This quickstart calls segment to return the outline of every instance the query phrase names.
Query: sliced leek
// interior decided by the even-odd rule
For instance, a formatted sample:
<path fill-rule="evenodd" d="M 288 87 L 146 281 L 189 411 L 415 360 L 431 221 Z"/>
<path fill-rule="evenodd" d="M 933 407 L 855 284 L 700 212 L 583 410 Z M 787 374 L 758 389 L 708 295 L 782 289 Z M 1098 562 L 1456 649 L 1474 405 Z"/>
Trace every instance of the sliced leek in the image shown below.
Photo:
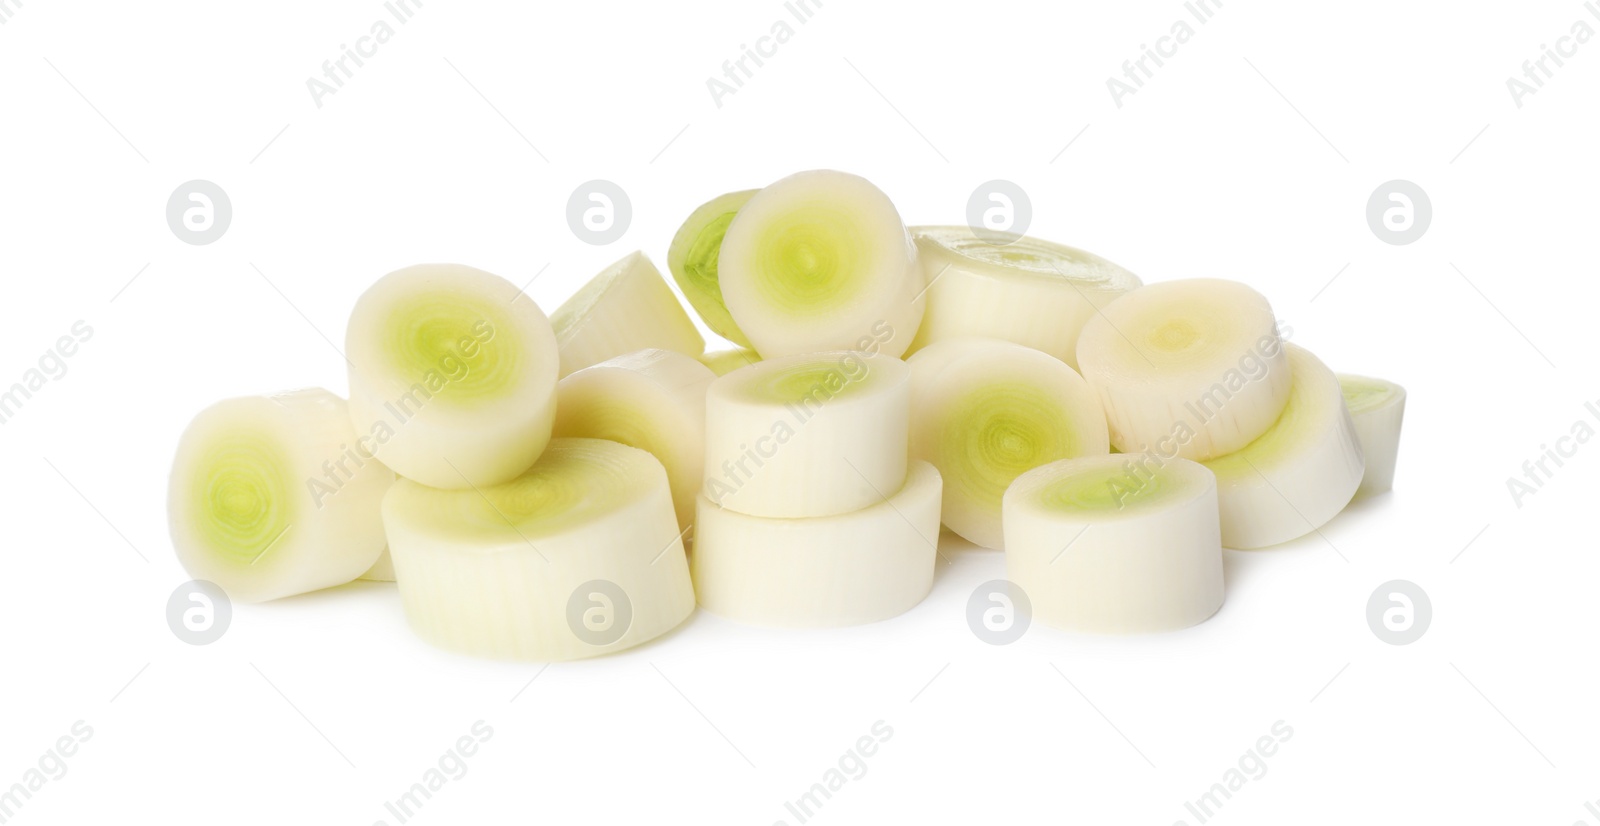
<path fill-rule="evenodd" d="M 490 273 L 455 264 L 432 264 L 409 267 L 384 276 L 362 295 L 353 310 L 346 336 L 351 398 L 350 413 L 358 434 L 375 445 L 377 457 L 402 476 L 436 487 L 457 488 L 497 483 L 514 477 L 533 463 L 547 443 L 554 414 L 557 350 L 551 325 L 540 309 L 511 283 Z"/>
<path fill-rule="evenodd" d="M 1139 466 L 1127 455 L 1106 455 L 1057 461 L 1022 474 L 1007 490 L 1003 504 L 1007 578 L 1028 596 L 1034 620 L 1068 630 L 1115 633 L 1163 631 L 1189 627 L 1216 613 L 1225 596 L 1216 479 L 1203 465 L 1176 457 L 1157 465 Z"/>
<path fill-rule="evenodd" d="M 366 581 L 387 582 L 394 582 L 395 578 L 392 558 L 385 546 L 385 549 L 374 564 L 357 579 Z"/>
<path fill-rule="evenodd" d="M 634 252 L 604 269 L 551 315 L 559 346 L 562 377 L 615 356 L 650 348 L 666 349 L 694 356 L 704 351 L 705 341 L 654 265 L 642 252 Z"/>
<path fill-rule="evenodd" d="M 652 349 L 619 356 L 570 374 L 559 382 L 556 420 L 553 432 L 556 437 L 586 437 L 607 439 L 648 451 L 663 464 L 668 475 L 680 530 L 687 530 L 693 522 L 695 499 L 702 482 L 705 453 L 706 390 L 716 376 L 711 370 L 692 357 L 671 351 Z"/>
<path fill-rule="evenodd" d="M 909 352 L 944 339 L 975 336 L 999 338 L 1044 351 L 1077 369 L 1076 345 L 1083 326 L 1095 312 L 1119 296 L 1141 285 L 1139 277 L 1106 259 L 1081 250 L 1025 236 L 1004 245 L 990 244 L 965 227 L 912 227 L 927 283 L 926 312 Z"/>
<path fill-rule="evenodd" d="M 1356 496 L 1376 495 L 1392 489 L 1406 396 L 1404 388 L 1386 380 L 1339 373 L 1338 377 L 1365 459 L 1365 472 Z"/>
<path fill-rule="evenodd" d="M 872 505 L 903 486 L 907 466 L 910 372 L 905 363 L 889 356 L 870 357 L 852 350 L 773 358 L 731 372 L 711 383 L 706 400 L 705 496 L 718 506 L 761 517 L 817 517 L 853 511 Z"/>
<path fill-rule="evenodd" d="M 1109 445 L 1106 422 L 1096 397 L 1081 377 L 1063 362 L 1040 351 L 1014 343 L 992 339 L 970 338 L 942 340 L 921 350 L 910 359 L 913 386 L 911 444 L 911 457 L 932 463 L 943 476 L 943 521 L 951 530 L 976 544 L 998 549 L 1003 547 L 1001 509 L 1003 492 L 1021 473 L 1059 459 L 1108 454 Z"/>
<path fill-rule="evenodd" d="M 1239 451 L 1204 462 L 1217 476 L 1223 546 L 1238 549 L 1252 549 L 1283 543 L 1318 530 L 1350 502 L 1362 480 L 1366 463 L 1336 375 L 1311 353 L 1293 344 L 1285 345 L 1293 374 L 1293 387 L 1281 417 L 1264 434 Z"/>
<path fill-rule="evenodd" d="M 555 438 L 534 466 L 511 482 L 462 491 L 437 490 L 404 479 L 396 483 L 382 503 L 402 604 L 412 627 L 431 643 L 450 650 L 496 658 L 547 661 L 568 660 L 623 650 L 659 636 L 681 623 L 694 609 L 694 595 L 665 471 L 651 454 L 607 440 Z"/>
<path fill-rule="evenodd" d="M 872 350 L 897 357 L 905 353 L 923 316 L 923 275 L 907 230 L 889 197 L 865 179 L 842 172 L 821 170 L 799 173 L 777 181 L 751 197 L 734 218 L 720 247 L 719 280 L 726 307 L 754 348 L 765 358 L 840 349 Z"/>
<path fill-rule="evenodd" d="M 759 355 L 755 351 L 744 348 L 733 348 L 716 351 L 709 351 L 699 356 L 698 360 L 712 370 L 717 376 L 721 376 L 740 368 L 753 364 L 761 360 Z"/>
<path fill-rule="evenodd" d="M 930 464 L 913 462 L 902 487 L 870 507 L 848 513 L 810 518 L 766 518 L 742 514 L 716 505 L 703 496 L 699 500 L 692 568 L 699 603 L 709 612 L 740 622 L 771 627 L 827 627 L 866 624 L 896 616 L 915 606 L 929 593 L 933 577 L 939 528 L 940 476 Z"/>
<path fill-rule="evenodd" d="M 1077 347 L 1078 367 L 1102 400 L 1114 442 L 1120 451 L 1203 460 L 1239 450 L 1266 431 L 1279 416 L 1290 391 L 1290 368 L 1271 308 L 1263 296 L 1241 283 L 1215 279 L 1195 279 L 1160 283 L 1136 289 L 1115 300 L 1086 323 Z"/>
<path fill-rule="evenodd" d="M 259 602 L 349 583 L 371 567 L 385 548 L 385 535 L 378 507 L 395 474 L 373 457 L 369 443 L 354 432 L 345 401 L 320 388 L 276 395 L 238 398 L 217 403 L 198 414 L 181 436 L 169 481 L 169 521 L 174 550 L 190 576 L 217 584 L 236 602 Z"/>
<path fill-rule="evenodd" d="M 750 343 L 734 321 L 724 302 L 719 281 L 719 260 L 722 241 L 736 214 L 758 190 L 747 190 L 722 195 L 698 207 L 684 222 L 672 240 L 668 254 L 668 267 L 686 299 L 713 332 L 743 347 L 749 347 Z"/>

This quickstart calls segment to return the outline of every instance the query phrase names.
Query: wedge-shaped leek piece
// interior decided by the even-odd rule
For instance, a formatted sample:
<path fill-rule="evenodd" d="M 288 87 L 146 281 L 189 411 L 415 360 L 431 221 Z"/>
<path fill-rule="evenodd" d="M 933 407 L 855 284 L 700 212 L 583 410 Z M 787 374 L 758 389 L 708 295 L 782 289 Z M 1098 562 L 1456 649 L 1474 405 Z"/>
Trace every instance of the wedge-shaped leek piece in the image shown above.
<path fill-rule="evenodd" d="M 372 455 L 371 444 L 353 430 L 345 401 L 323 389 L 309 389 L 276 395 L 238 398 L 217 403 L 198 414 L 181 436 L 169 481 L 169 517 L 171 537 L 179 560 L 192 577 L 217 583 L 236 602 L 259 602 L 352 582 L 377 561 L 386 543 L 378 506 L 395 475 Z"/>
<path fill-rule="evenodd" d="M 1095 396 L 1083 379 L 1062 361 L 1033 348 L 994 339 L 948 339 L 928 346 L 908 360 L 912 373 L 912 458 L 931 462 L 943 476 L 943 521 L 950 529 L 977 545 L 1002 549 L 1002 495 L 1019 475 L 1041 465 L 1066 458 L 1108 454 L 1109 444 L 1105 417 Z"/>
<path fill-rule="evenodd" d="M 1338 377 L 1365 459 L 1365 472 L 1356 496 L 1376 495 L 1392 489 L 1403 418 L 1406 394 L 1404 388 L 1386 380 L 1339 373 Z"/>
<path fill-rule="evenodd" d="M 717 376 L 721 376 L 740 368 L 754 364 L 762 359 L 755 351 L 744 348 L 731 348 L 703 353 L 698 360 L 712 370 Z"/>
<path fill-rule="evenodd" d="M 719 281 L 726 307 L 753 348 L 765 358 L 844 349 L 864 349 L 861 340 L 879 339 L 878 351 L 897 358 L 906 352 L 924 313 L 923 277 L 910 236 L 889 197 L 864 178 L 841 172 L 822 170 L 798 173 L 773 183 L 750 198 L 733 218 L 720 247 Z"/>
<path fill-rule="evenodd" d="M 907 466 L 910 392 L 910 372 L 904 361 L 849 350 L 771 358 L 729 373 L 711 383 L 706 400 L 705 496 L 723 508 L 761 517 L 816 517 L 849 512 L 872 505 L 903 486 Z"/>
<path fill-rule="evenodd" d="M 724 302 L 719 280 L 719 261 L 722 242 L 736 214 L 758 190 L 746 190 L 722 195 L 698 207 L 683 223 L 670 244 L 668 255 L 668 267 L 684 296 L 710 329 L 722 337 L 743 347 L 749 347 L 750 343 L 733 319 Z"/>
<path fill-rule="evenodd" d="M 1024 473 L 1007 489 L 1003 504 L 1007 577 L 1028 596 L 1034 620 L 1067 630 L 1116 633 L 1164 631 L 1192 626 L 1212 616 L 1224 602 L 1223 563 L 1215 476 L 1201 464 L 1176 457 L 1153 467 L 1138 467 L 1125 455 L 1110 455 L 1061 460 Z"/>
<path fill-rule="evenodd" d="M 1141 284 L 1140 279 L 1128 270 L 1089 252 L 1022 235 L 1001 246 L 980 238 L 967 227 L 930 226 L 911 228 L 927 282 L 926 313 L 909 352 L 914 352 L 934 342 L 959 337 L 989 337 L 1007 340 L 1043 351 L 1077 369 L 1076 346 L 1082 328 L 1097 310 Z"/>
<path fill-rule="evenodd" d="M 664 465 L 669 479 L 680 530 L 687 530 L 693 522 L 695 499 L 702 484 L 705 453 L 706 392 L 716 374 L 694 358 L 671 351 L 651 349 L 612 358 L 569 375 L 559 382 L 555 436 L 607 439 L 648 451 Z"/>
<path fill-rule="evenodd" d="M 443 648 L 486 657 L 546 661 L 569 660 L 623 650 L 659 636 L 681 623 L 694 609 L 694 595 L 664 468 L 650 453 L 610 441 L 594 439 L 555 439 L 533 467 L 512 481 L 471 490 L 441 491 L 401 479 L 383 500 L 383 514 L 403 607 L 413 628 L 426 640 Z"/>
<path fill-rule="evenodd" d="M 904 486 L 876 504 L 853 512 L 812 518 L 768 518 L 746 515 L 718 506 L 703 496 L 699 500 L 692 568 L 699 602 L 707 611 L 739 622 L 770 627 L 832 627 L 871 623 L 898 615 L 917 605 L 931 590 L 939 529 L 940 479 L 937 470 L 925 462 L 911 464 Z"/>
<path fill-rule="evenodd" d="M 554 411 L 558 356 L 551 325 L 537 305 L 506 280 L 486 272 L 452 263 L 413 266 L 385 275 L 360 297 L 351 315 L 346 337 L 351 396 L 350 413 L 358 435 L 374 443 L 377 456 L 402 476 L 437 488 L 461 488 L 498 483 L 514 477 L 532 464 L 548 442 Z"/>
<path fill-rule="evenodd" d="M 671 350 L 695 357 L 704 351 L 705 341 L 651 260 L 640 252 L 633 252 L 606 268 L 566 301 L 551 316 L 559 346 L 562 377 L 612 357 L 650 348 Z"/>
<path fill-rule="evenodd" d="M 1336 375 L 1306 349 L 1290 344 L 1285 346 L 1293 374 L 1293 388 L 1280 418 L 1264 434 L 1239 451 L 1204 462 L 1217 476 L 1223 546 L 1237 549 L 1251 549 L 1279 544 L 1315 532 L 1348 504 L 1362 481 L 1366 463 Z"/>
<path fill-rule="evenodd" d="M 1194 279 L 1153 284 L 1131 291 L 1108 305 L 1086 323 L 1077 346 L 1078 367 L 1102 400 L 1115 446 L 1124 453 L 1146 452 L 1202 460 L 1239 450 L 1264 433 L 1280 415 L 1290 391 L 1290 367 L 1271 308 L 1263 295 L 1240 283 L 1216 279 Z"/>

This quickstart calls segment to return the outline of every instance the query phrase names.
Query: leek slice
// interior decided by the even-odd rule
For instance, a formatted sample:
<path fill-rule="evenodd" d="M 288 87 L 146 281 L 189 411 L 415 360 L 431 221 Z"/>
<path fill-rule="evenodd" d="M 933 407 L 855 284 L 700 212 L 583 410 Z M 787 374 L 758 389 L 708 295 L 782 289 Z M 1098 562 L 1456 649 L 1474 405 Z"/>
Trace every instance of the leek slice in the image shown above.
<path fill-rule="evenodd" d="M 560 351 L 562 377 L 615 356 L 650 348 L 671 350 L 693 356 L 704 352 L 705 341 L 649 257 L 637 251 L 606 267 L 551 315 Z"/>
<path fill-rule="evenodd" d="M 1365 472 L 1356 496 L 1362 497 L 1392 490 L 1406 397 L 1405 388 L 1386 380 L 1339 373 L 1338 377 L 1365 459 Z"/>
<path fill-rule="evenodd" d="M 683 223 L 670 244 L 667 261 L 669 269 L 687 300 L 712 331 L 730 341 L 747 348 L 751 345 L 726 308 L 719 281 L 719 261 L 722 242 L 735 216 L 758 190 L 746 190 L 722 195 L 698 207 Z"/>
<path fill-rule="evenodd" d="M 761 360 L 759 354 L 752 350 L 744 348 L 734 348 L 716 351 L 709 351 L 699 356 L 698 360 L 712 370 L 717 376 L 721 376 L 740 368 L 754 364 Z"/>

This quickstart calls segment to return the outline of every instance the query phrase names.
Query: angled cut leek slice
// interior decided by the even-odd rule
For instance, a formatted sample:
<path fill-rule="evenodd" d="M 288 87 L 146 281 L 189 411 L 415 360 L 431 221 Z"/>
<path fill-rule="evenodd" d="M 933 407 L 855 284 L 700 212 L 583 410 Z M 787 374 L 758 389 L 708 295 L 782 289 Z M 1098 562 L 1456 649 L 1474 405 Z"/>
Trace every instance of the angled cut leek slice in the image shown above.
<path fill-rule="evenodd" d="M 904 486 L 888 498 L 864 509 L 837 515 L 796 519 L 755 517 L 719 507 L 703 496 L 699 499 L 695 547 L 691 562 L 699 603 L 710 612 L 743 623 L 773 627 L 832 627 L 871 623 L 898 615 L 917 605 L 931 589 L 939 527 L 940 479 L 937 470 L 925 462 L 911 464 Z"/>
<path fill-rule="evenodd" d="M 798 173 L 773 183 L 750 198 L 733 218 L 720 247 L 719 281 L 726 307 L 754 348 L 765 358 L 844 349 L 868 350 L 862 341 L 876 342 L 877 351 L 897 358 L 905 353 L 924 314 L 923 279 L 912 242 L 897 210 L 883 192 L 863 178 L 841 172 L 821 170 Z"/>
<path fill-rule="evenodd" d="M 704 352 L 705 341 L 654 265 L 642 252 L 634 252 L 606 268 L 564 303 L 551 316 L 560 352 L 561 376 L 616 356 L 648 348 L 666 349 L 694 356 Z"/>
<path fill-rule="evenodd" d="M 721 195 L 698 207 L 683 223 L 670 244 L 667 261 L 669 270 L 690 304 L 713 332 L 742 347 L 749 347 L 750 343 L 733 319 L 724 302 L 719 281 L 719 263 L 722 241 L 736 214 L 758 190 L 747 190 Z"/>
<path fill-rule="evenodd" d="M 1289 393 L 1290 368 L 1271 308 L 1265 298 L 1244 284 L 1216 279 L 1196 279 L 1160 283 L 1139 288 L 1115 300 L 1087 322 L 1077 345 L 1078 365 L 1103 402 L 1114 444 L 1124 453 L 1143 452 L 1202 460 L 1239 450 L 1266 431 L 1279 417 Z"/>
<path fill-rule="evenodd" d="M 1406 396 L 1404 388 L 1386 380 L 1339 373 L 1338 377 L 1365 459 L 1365 472 L 1356 496 L 1374 495 L 1392 490 Z"/>
<path fill-rule="evenodd" d="M 217 403 L 198 414 L 181 437 L 169 481 L 169 521 L 173 544 L 180 562 L 192 577 L 217 583 L 236 602 L 259 602 L 330 587 L 355 580 L 374 564 L 386 545 L 378 507 L 395 474 L 373 457 L 369 443 L 353 431 L 345 401 L 325 390 L 311 389 L 276 395 L 238 398 Z"/>
<path fill-rule="evenodd" d="M 762 359 L 755 351 L 744 348 L 733 348 L 716 351 L 709 351 L 699 356 L 698 360 L 712 370 L 717 376 L 721 376 L 740 368 L 754 364 Z"/>
<path fill-rule="evenodd" d="M 1064 460 L 1039 467 L 1019 477 L 1006 492 L 1003 504 L 1007 577 L 1028 595 L 1034 620 L 1066 630 L 1119 633 L 1174 630 L 1194 625 L 1212 616 L 1223 602 L 1223 563 L 1215 476 L 1201 464 L 1179 458 L 1137 466 L 1131 456 L 1109 455 Z"/>
<path fill-rule="evenodd" d="M 910 374 L 905 362 L 888 356 L 869 356 L 852 350 L 773 358 L 732 372 L 712 382 L 706 400 L 705 496 L 719 506 L 750 515 L 766 517 L 816 517 L 854 511 L 880 501 L 903 484 L 907 466 Z"/>
<path fill-rule="evenodd" d="M 1076 346 L 1082 327 L 1097 310 L 1142 283 L 1134 273 L 1089 252 L 1022 235 L 1004 246 L 988 243 L 966 227 L 931 226 L 911 228 L 927 282 L 926 313 L 910 349 L 911 353 L 939 340 L 972 336 L 1003 339 L 1044 351 L 1077 369 Z"/>
<path fill-rule="evenodd" d="M 1337 376 L 1309 351 L 1291 344 L 1285 346 L 1293 374 L 1293 387 L 1280 419 L 1264 434 L 1239 451 L 1204 462 L 1217 477 L 1223 546 L 1238 549 L 1252 549 L 1283 543 L 1318 530 L 1349 503 L 1363 479 L 1365 461 Z"/>
<path fill-rule="evenodd" d="M 1086 382 L 1065 363 L 1040 351 L 1006 341 L 970 338 L 940 341 L 918 352 L 908 362 L 912 370 L 911 457 L 932 463 L 943 476 L 943 521 L 950 529 L 977 545 L 1003 549 L 1001 509 L 1003 492 L 1023 472 L 1060 459 L 1109 453 L 1106 419 Z"/>
<path fill-rule="evenodd" d="M 615 357 L 571 374 L 559 381 L 555 437 L 585 437 L 607 439 L 648 451 L 664 465 L 669 479 L 680 529 L 687 530 L 693 522 L 695 499 L 702 482 L 705 454 L 706 389 L 717 376 L 694 358 L 671 351 L 652 349 Z"/>
<path fill-rule="evenodd" d="M 484 271 L 453 264 L 427 264 L 403 269 L 384 276 L 361 296 L 352 312 L 346 337 L 351 397 L 350 414 L 358 435 L 373 442 L 379 459 L 407 478 L 443 489 L 498 483 L 514 477 L 534 462 L 548 441 L 554 413 L 557 349 L 550 323 L 540 309 L 510 282 Z"/>
<path fill-rule="evenodd" d="M 471 490 L 441 491 L 401 479 L 384 499 L 382 509 L 402 602 L 410 624 L 422 637 L 441 648 L 488 657 L 545 661 L 569 660 L 622 650 L 655 638 L 681 623 L 694 609 L 694 596 L 665 471 L 648 452 L 599 439 L 555 439 L 533 467 L 510 482 Z"/>

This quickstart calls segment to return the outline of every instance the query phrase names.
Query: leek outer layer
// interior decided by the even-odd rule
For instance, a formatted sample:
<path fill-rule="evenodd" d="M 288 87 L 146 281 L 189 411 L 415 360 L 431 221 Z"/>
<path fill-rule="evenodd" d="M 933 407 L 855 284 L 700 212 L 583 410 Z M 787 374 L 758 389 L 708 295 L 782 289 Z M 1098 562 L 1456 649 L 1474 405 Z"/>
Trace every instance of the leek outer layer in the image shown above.
<path fill-rule="evenodd" d="M 555 439 L 537 463 L 514 481 L 473 491 L 441 491 L 401 479 L 385 497 L 382 509 L 403 606 L 411 626 L 425 639 L 442 648 L 492 658 L 546 661 L 570 660 L 623 650 L 662 635 L 681 623 L 694 609 L 694 595 L 664 468 L 649 452 L 599 439 Z M 588 605 L 607 609 L 604 641 L 585 636 L 577 618 L 590 616 Z M 595 595 L 616 587 L 604 604 Z"/>
<path fill-rule="evenodd" d="M 705 341 L 651 260 L 640 252 L 633 252 L 606 268 L 566 301 L 551 316 L 559 347 L 561 377 L 622 354 L 650 348 L 671 350 L 695 357 L 704 351 Z"/>
<path fill-rule="evenodd" d="M 1267 432 L 1240 451 L 1204 462 L 1217 476 L 1223 545 L 1233 549 L 1253 549 L 1283 543 L 1320 529 L 1351 501 L 1364 475 L 1365 459 L 1336 375 L 1309 351 L 1292 344 L 1286 346 L 1293 373 L 1293 388 L 1281 417 Z"/>
<path fill-rule="evenodd" d="M 1066 630 L 1114 633 L 1166 631 L 1192 626 L 1215 614 L 1224 600 L 1224 579 L 1216 479 L 1203 465 L 1176 457 L 1157 467 L 1137 467 L 1127 456 L 1109 455 L 1065 460 L 1045 465 L 1020 476 L 1005 493 L 1004 514 L 1007 578 L 1028 595 L 1034 620 Z"/>
<path fill-rule="evenodd" d="M 750 343 L 726 309 L 719 281 L 719 263 L 722 241 L 736 214 L 758 190 L 745 190 L 719 196 L 697 208 L 683 223 L 670 244 L 667 261 L 669 270 L 687 300 L 714 333 L 742 347 L 749 347 Z"/>
<path fill-rule="evenodd" d="M 351 396 L 350 416 L 358 434 L 375 444 L 377 457 L 402 476 L 437 488 L 461 488 L 498 483 L 513 478 L 532 464 L 548 442 L 553 419 L 558 358 L 552 326 L 537 305 L 506 279 L 454 263 L 410 266 L 384 276 L 361 296 L 352 313 L 346 337 Z"/>
<path fill-rule="evenodd" d="M 1290 368 L 1270 305 L 1262 295 L 1240 283 L 1216 279 L 1196 279 L 1160 283 L 1135 289 L 1109 304 L 1086 324 L 1077 346 L 1078 367 L 1102 400 L 1114 444 L 1124 453 L 1169 453 L 1172 445 L 1183 458 L 1202 460 L 1239 450 L 1266 431 L 1282 412 L 1291 382 Z"/>
<path fill-rule="evenodd" d="M 899 615 L 918 604 L 931 590 L 939 528 L 940 480 L 937 470 L 925 462 L 911 464 L 904 487 L 875 505 L 845 514 L 796 519 L 756 517 L 721 508 L 703 496 L 699 500 L 692 565 L 699 603 L 710 612 L 742 623 L 773 627 L 833 627 L 871 623 Z"/>
<path fill-rule="evenodd" d="M 1405 388 L 1386 380 L 1339 373 L 1338 378 L 1365 457 L 1365 471 L 1356 497 L 1380 494 L 1392 489 L 1406 399 Z"/>
<path fill-rule="evenodd" d="M 169 482 L 169 521 L 174 550 L 191 577 L 216 583 L 236 602 L 260 602 L 339 585 L 357 579 L 377 561 L 386 544 L 378 506 L 395 475 L 375 458 L 353 430 L 345 401 L 323 389 L 310 389 L 277 395 L 237 398 L 218 403 L 197 414 L 180 439 Z"/>
<path fill-rule="evenodd" d="M 926 314 L 908 352 L 913 353 L 936 341 L 972 336 L 998 338 L 1042 350 L 1077 369 L 1076 345 L 1084 324 L 1099 310 L 1123 294 L 1142 285 L 1140 279 L 1128 270 L 1089 252 L 1022 235 L 1004 246 L 988 243 L 966 227 L 931 226 L 910 228 L 927 281 Z"/>

